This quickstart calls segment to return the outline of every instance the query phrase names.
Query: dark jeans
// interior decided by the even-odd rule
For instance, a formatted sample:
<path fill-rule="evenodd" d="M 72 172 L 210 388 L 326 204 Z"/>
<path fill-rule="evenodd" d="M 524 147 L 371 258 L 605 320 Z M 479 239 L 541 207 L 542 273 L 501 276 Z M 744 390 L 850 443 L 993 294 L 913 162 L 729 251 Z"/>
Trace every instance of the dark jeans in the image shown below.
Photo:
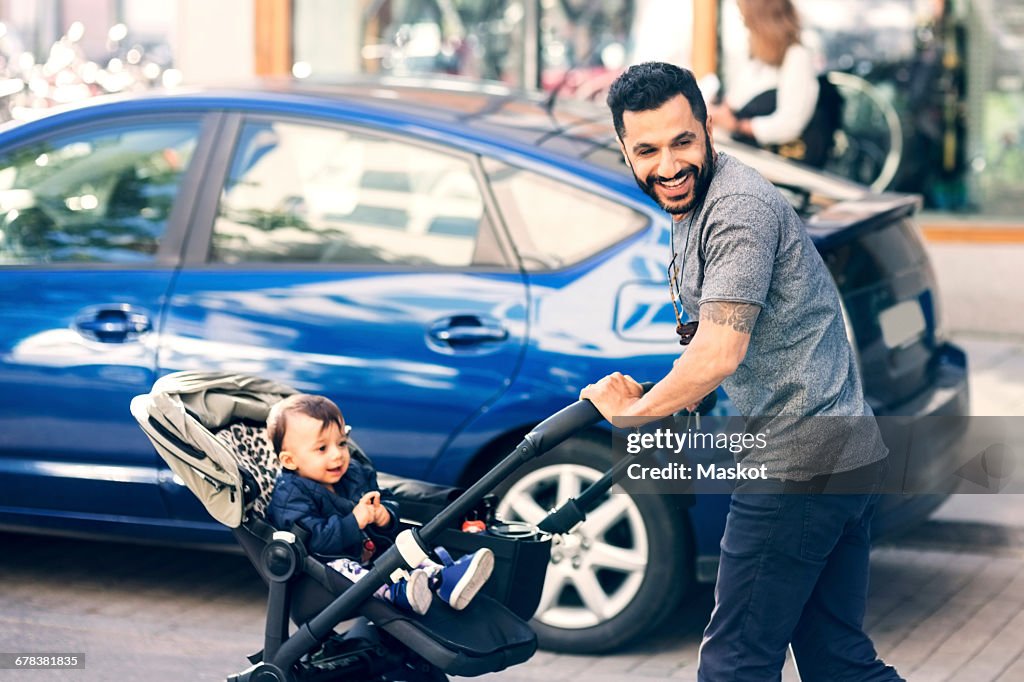
<path fill-rule="evenodd" d="M 879 660 L 869 637 L 863 631 L 869 575 L 870 521 L 879 497 L 877 493 L 858 494 L 796 493 L 785 482 L 775 481 L 777 491 L 749 493 L 750 483 L 740 484 L 733 493 L 722 543 L 715 606 L 701 646 L 698 680 L 707 682 L 780 680 L 787 646 L 791 644 L 802 682 L 820 682 L 902 680 L 895 670 Z M 862 469 L 881 482 L 886 470 L 885 460 Z M 766 491 L 764 482 L 752 487 Z"/>

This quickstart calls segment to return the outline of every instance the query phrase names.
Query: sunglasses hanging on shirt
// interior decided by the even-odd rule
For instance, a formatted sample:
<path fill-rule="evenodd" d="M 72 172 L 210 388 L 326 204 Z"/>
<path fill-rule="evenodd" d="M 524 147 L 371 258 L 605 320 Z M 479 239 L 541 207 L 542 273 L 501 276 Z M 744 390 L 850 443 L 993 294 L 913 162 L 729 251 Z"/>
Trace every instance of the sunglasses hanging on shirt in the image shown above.
<path fill-rule="evenodd" d="M 679 343 L 684 346 L 688 345 L 692 340 L 698 328 L 699 320 L 692 320 L 683 324 L 681 317 L 681 294 L 678 287 L 677 273 L 675 264 L 677 260 L 674 253 L 669 265 L 667 273 L 668 277 L 670 292 L 670 296 L 677 324 L 676 332 L 680 339 Z"/>

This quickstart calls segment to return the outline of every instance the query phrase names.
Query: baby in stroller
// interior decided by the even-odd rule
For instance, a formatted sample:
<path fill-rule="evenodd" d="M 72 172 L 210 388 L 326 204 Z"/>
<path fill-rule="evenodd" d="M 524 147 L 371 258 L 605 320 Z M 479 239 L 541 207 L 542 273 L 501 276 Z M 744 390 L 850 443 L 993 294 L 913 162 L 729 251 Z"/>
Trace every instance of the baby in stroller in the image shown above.
<path fill-rule="evenodd" d="M 297 523 L 286 529 L 269 524 L 265 513 L 281 470 L 280 459 L 267 436 L 267 419 L 274 405 L 297 393 L 289 386 L 257 377 L 227 372 L 184 371 L 163 376 L 147 394 L 134 397 L 130 410 L 168 468 L 196 495 L 213 519 L 227 526 L 268 587 L 263 649 L 249 657 L 250 668 L 227 677 L 229 682 L 321 682 L 326 680 L 440 682 L 448 675 L 473 676 L 500 671 L 528 660 L 537 649 L 537 637 L 527 624 L 540 600 L 551 547 L 551 536 L 515 537 L 498 532 L 468 533 L 457 530 L 467 519 L 480 517 L 491 506 L 482 504 L 486 496 L 526 460 L 543 453 L 600 416 L 591 406 L 584 422 L 571 408 L 541 424 L 511 452 L 465 491 L 382 474 L 368 477 L 373 468 L 354 440 L 349 443 L 349 467 L 330 485 L 340 492 L 348 475 L 362 470 L 368 481 L 346 504 L 348 515 L 365 495 L 387 481 L 382 507 L 393 497 L 404 506 L 393 546 L 383 549 L 355 584 L 309 550 L 309 534 Z M 380 585 L 396 581 L 403 571 L 413 572 L 437 543 L 460 549 L 462 555 L 486 547 L 493 551 L 493 571 L 482 593 L 460 612 L 438 603 L 421 615 L 372 595 Z M 279 452 L 291 446 L 296 414 L 287 414 Z M 321 488 L 313 499 L 336 497 L 323 483 L 302 479 L 303 483 Z M 347 430 L 339 412 L 326 425 L 335 424 L 338 443 Z M 390 527 L 376 526 L 377 512 L 362 530 L 368 535 Z M 377 507 L 378 497 L 372 496 L 363 507 Z M 317 435 L 325 428 L 322 420 L 315 425 Z M 338 475 L 338 465 L 324 466 Z"/>
<path fill-rule="evenodd" d="M 393 541 L 398 528 L 398 506 L 394 501 L 381 498 L 375 469 L 366 457 L 354 457 L 347 446 L 350 429 L 336 404 L 322 395 L 295 394 L 275 404 L 267 418 L 267 435 L 282 466 L 267 511 L 268 520 L 278 529 L 289 530 L 296 525 L 309 533 L 307 545 L 313 554 L 337 558 L 327 564 L 354 583 L 367 575 L 366 566 L 383 547 Z M 425 560 L 401 579 L 378 588 L 376 596 L 392 601 L 396 606 L 421 615 L 427 612 L 435 595 L 457 610 L 462 610 L 469 604 L 490 577 L 494 564 L 493 551 L 484 547 L 455 561 L 442 547 L 433 550 L 442 563 Z"/>

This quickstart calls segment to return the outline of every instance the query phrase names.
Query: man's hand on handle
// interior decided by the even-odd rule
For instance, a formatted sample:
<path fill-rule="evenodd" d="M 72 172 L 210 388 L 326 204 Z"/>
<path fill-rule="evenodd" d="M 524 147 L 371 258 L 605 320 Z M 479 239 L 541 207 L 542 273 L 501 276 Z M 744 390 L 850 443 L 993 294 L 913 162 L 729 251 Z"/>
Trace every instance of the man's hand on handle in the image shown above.
<path fill-rule="evenodd" d="M 603 378 L 596 383 L 587 386 L 580 392 L 580 398 L 590 400 L 606 420 L 618 427 L 626 426 L 622 419 L 623 415 L 628 415 L 633 404 L 643 396 L 643 387 L 630 376 L 616 372 Z"/>

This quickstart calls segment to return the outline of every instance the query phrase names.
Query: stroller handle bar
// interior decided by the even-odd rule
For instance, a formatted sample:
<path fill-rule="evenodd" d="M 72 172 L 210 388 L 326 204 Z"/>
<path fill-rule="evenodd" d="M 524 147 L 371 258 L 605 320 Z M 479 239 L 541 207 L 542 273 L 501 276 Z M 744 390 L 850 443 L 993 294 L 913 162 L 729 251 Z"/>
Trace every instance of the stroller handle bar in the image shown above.
<path fill-rule="evenodd" d="M 572 527 L 586 519 L 588 513 L 601 503 L 602 496 L 611 488 L 617 478 L 624 473 L 632 462 L 632 458 L 624 457 L 618 461 L 599 479 L 586 488 L 575 498 L 570 498 L 559 507 L 551 511 L 548 516 L 539 523 L 537 527 L 541 532 L 552 534 L 560 534 L 568 532 Z M 682 410 L 679 415 L 706 414 L 717 404 L 717 392 L 711 391 L 692 411 Z M 645 394 L 652 387 L 652 383 L 642 384 Z"/>
<path fill-rule="evenodd" d="M 593 404 L 588 399 L 582 399 L 573 404 L 566 407 L 546 419 L 534 428 L 526 437 L 535 443 L 538 452 L 533 456 L 538 456 L 552 449 L 577 432 L 582 429 L 600 422 L 603 418 L 601 414 Z M 644 395 L 653 388 L 655 382 L 646 382 L 641 384 Z"/>
<path fill-rule="evenodd" d="M 429 543 L 442 529 L 455 523 L 476 506 L 478 502 L 524 463 L 548 452 L 576 433 L 603 420 L 603 416 L 590 400 L 581 399 L 547 418 L 531 430 L 509 455 L 468 489 L 419 531 L 420 537 Z M 652 381 L 641 385 L 645 394 L 655 385 Z"/>
<path fill-rule="evenodd" d="M 566 407 L 543 421 L 531 430 L 508 456 L 475 483 L 419 531 L 419 536 L 428 543 L 443 529 L 456 523 L 482 499 L 524 463 L 548 452 L 577 432 L 602 420 L 602 415 L 589 400 L 582 399 Z M 645 393 L 653 384 L 649 383 L 643 385 Z"/>

